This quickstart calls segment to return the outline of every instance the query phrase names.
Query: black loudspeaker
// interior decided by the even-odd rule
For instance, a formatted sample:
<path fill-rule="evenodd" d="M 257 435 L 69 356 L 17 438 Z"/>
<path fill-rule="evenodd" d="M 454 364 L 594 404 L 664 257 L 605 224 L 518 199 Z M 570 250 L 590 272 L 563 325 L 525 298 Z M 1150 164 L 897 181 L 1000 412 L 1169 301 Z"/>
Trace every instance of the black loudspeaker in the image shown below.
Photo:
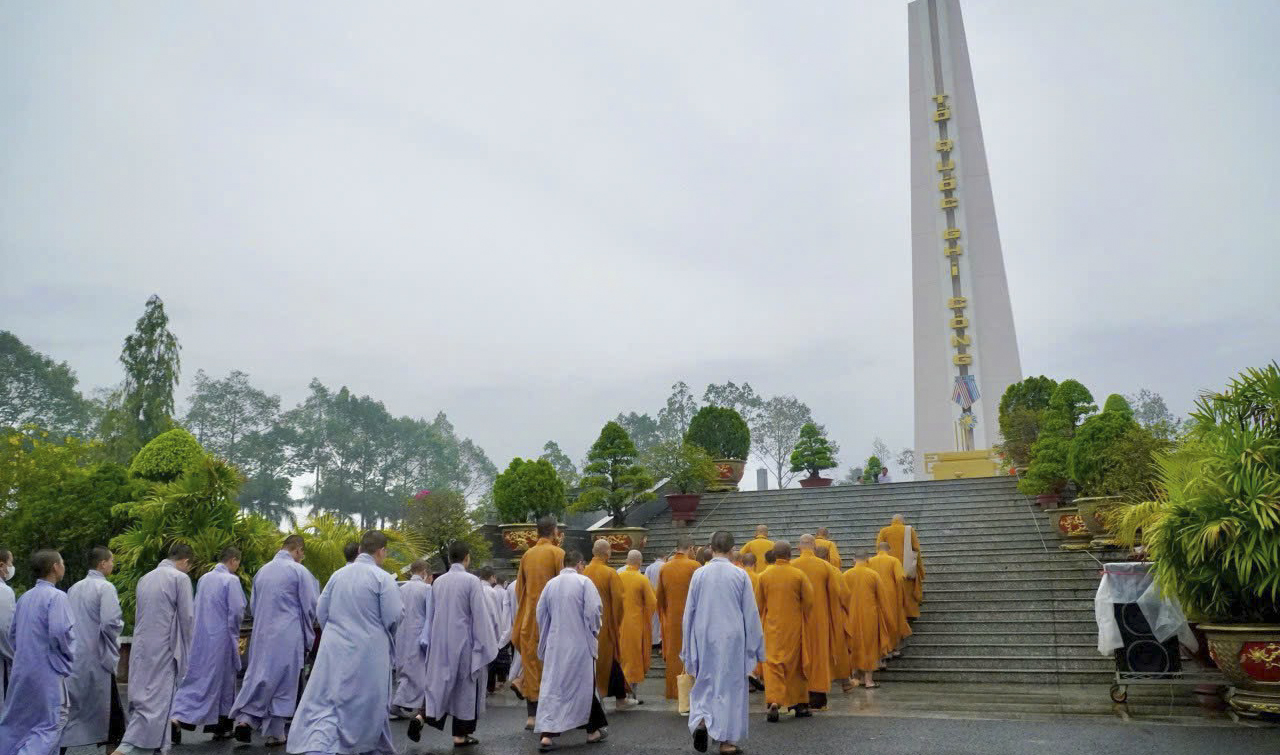
<path fill-rule="evenodd" d="M 1172 673 L 1181 671 L 1179 643 L 1175 635 L 1162 643 L 1157 640 L 1136 602 L 1113 606 L 1123 645 L 1116 653 L 1117 668 L 1121 671 L 1144 673 Z"/>

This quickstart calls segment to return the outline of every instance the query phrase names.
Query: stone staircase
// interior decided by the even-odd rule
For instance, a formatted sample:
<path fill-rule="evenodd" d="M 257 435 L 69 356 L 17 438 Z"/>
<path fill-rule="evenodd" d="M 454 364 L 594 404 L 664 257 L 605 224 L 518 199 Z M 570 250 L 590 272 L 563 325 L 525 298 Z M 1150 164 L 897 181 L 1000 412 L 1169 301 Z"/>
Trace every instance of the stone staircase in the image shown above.
<path fill-rule="evenodd" d="M 903 655 L 880 674 L 882 679 L 915 682 L 1073 684 L 1103 683 L 1111 681 L 1114 662 L 1097 654 L 1093 599 L 1099 579 L 1099 565 L 1089 554 L 1064 552 L 1046 517 L 1017 491 L 1013 479 L 993 478 L 705 495 L 691 528 L 677 527 L 665 510 L 650 521 L 646 561 L 671 551 L 680 533 L 689 532 L 702 544 L 717 529 L 731 530 L 740 543 L 752 538 L 756 524 L 768 524 L 771 538 L 797 541 L 800 536 L 827 525 L 848 569 L 855 546 L 873 547 L 877 532 L 900 512 L 917 529 L 926 568 L 925 602 Z M 660 657 L 650 674 L 662 676 Z"/>

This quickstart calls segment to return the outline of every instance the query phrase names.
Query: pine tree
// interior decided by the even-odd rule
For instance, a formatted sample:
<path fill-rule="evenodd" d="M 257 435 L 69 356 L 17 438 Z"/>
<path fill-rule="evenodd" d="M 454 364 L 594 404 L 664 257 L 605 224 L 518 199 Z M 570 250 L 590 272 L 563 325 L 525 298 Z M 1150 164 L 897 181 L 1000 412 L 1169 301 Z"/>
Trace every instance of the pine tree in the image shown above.
<path fill-rule="evenodd" d="M 147 301 L 144 313 L 137 321 L 135 332 L 126 337 L 120 359 L 126 373 L 119 405 L 115 410 L 119 416 L 112 424 L 119 436 L 111 441 L 117 455 L 130 456 L 151 440 L 173 426 L 174 396 L 180 373 L 180 348 L 177 338 L 168 328 L 169 321 L 160 298 L 153 294 Z"/>
<path fill-rule="evenodd" d="M 833 468 L 837 466 L 832 445 L 823 435 L 822 431 L 814 422 L 804 423 L 800 430 L 800 437 L 790 458 L 792 472 L 808 471 L 811 477 L 818 477 L 821 470 Z"/>
<path fill-rule="evenodd" d="M 637 449 L 624 429 L 616 422 L 611 421 L 604 426 L 599 437 L 589 451 L 582 481 L 584 490 L 575 505 L 578 510 L 606 509 L 611 515 L 615 526 L 621 526 L 626 508 L 633 504 L 652 499 L 654 495 L 649 489 L 653 484 L 653 480 L 643 465 L 637 463 Z"/>

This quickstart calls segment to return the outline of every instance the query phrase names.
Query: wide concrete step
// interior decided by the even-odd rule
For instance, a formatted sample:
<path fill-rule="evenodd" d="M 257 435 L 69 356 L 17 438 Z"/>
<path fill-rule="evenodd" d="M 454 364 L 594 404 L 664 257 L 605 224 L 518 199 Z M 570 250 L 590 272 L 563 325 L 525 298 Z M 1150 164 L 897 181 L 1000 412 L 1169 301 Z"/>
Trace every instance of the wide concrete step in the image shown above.
<path fill-rule="evenodd" d="M 930 586 L 927 599 L 931 603 L 957 601 L 1032 601 L 1051 600 L 1056 601 L 1071 600 L 1086 601 L 1091 605 L 1097 588 L 1063 588 L 996 585 L 980 586 L 972 585 L 962 588 Z"/>
<path fill-rule="evenodd" d="M 1039 644 L 1021 643 L 986 643 L 966 644 L 951 642 L 929 642 L 922 638 L 909 644 L 901 657 L 910 661 L 926 658 L 989 657 L 996 658 L 1038 658 L 1048 660 L 1070 658 L 1086 659 L 1092 661 L 1101 657 L 1095 644 L 1077 642 L 1054 644 L 1051 637 Z"/>
<path fill-rule="evenodd" d="M 905 653 L 902 657 L 891 662 L 889 668 L 944 669 L 954 666 L 977 669 L 999 669 L 1011 667 L 1052 671 L 1101 671 L 1114 670 L 1114 660 L 1097 656 L 1059 657 L 1027 653 L 1006 655 L 984 654 L 918 655 Z"/>
<path fill-rule="evenodd" d="M 1068 587 L 1080 588 L 1097 586 L 1099 579 L 1097 574 L 1089 570 L 1074 568 L 1031 571 L 1017 568 L 1013 565 L 1006 565 L 1004 570 L 928 570 L 926 584 L 927 589 L 949 589 L 956 586 L 975 587 L 982 590 L 988 585 L 997 586 L 1043 588 Z"/>
<path fill-rule="evenodd" d="M 1115 674 L 1105 671 L 1081 670 L 1048 670 L 1024 667 L 988 668 L 969 666 L 956 666 L 938 669 L 920 667 L 907 664 L 898 664 L 878 673 L 879 680 L 887 682 L 900 681 L 951 683 L 982 682 L 1041 684 L 1102 684 L 1111 682 Z"/>
<path fill-rule="evenodd" d="M 939 636 L 958 631 L 1012 631 L 1016 629 L 1041 630 L 1056 628 L 1071 631 L 1085 631 L 1096 626 L 1092 613 L 1084 611 L 1070 612 L 1028 612 L 1024 614 L 1012 612 L 997 615 L 991 612 L 952 613 L 942 616 L 934 615 L 922 608 L 922 616 L 912 624 L 913 631 Z"/>

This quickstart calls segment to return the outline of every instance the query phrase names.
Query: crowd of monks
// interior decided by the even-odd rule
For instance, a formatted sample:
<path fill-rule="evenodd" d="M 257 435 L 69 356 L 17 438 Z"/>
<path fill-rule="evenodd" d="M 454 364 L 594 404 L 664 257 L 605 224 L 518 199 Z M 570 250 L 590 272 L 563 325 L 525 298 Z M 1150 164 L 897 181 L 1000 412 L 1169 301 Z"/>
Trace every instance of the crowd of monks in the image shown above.
<path fill-rule="evenodd" d="M 703 546 L 685 534 L 673 553 L 644 567 L 640 551 L 631 551 L 623 568 L 612 568 L 608 542 L 597 540 L 590 558 L 558 547 L 555 519 L 539 521 L 539 540 L 521 558 L 516 578 L 503 587 L 488 567 L 473 575 L 466 543 L 450 546 L 448 570 L 433 579 L 426 560 L 411 564 L 407 581 L 398 583 L 382 566 L 388 540 L 373 530 L 347 546 L 347 563 L 322 586 L 302 564 L 306 543 L 296 534 L 255 575 L 248 601 L 239 578 L 240 552 L 231 546 L 191 590 L 191 546 L 179 543 L 138 583 L 126 706 L 120 699 L 115 678 L 124 616 L 111 576 L 115 558 L 104 546 L 91 550 L 89 574 L 64 593 L 56 587 L 66 571 L 57 551 L 38 551 L 30 560 L 38 582 L 15 602 L 5 581 L 12 577 L 12 554 L 0 549 L 0 755 L 53 755 L 59 748 L 104 744 L 112 755 L 169 749 L 197 727 L 220 738 L 284 747 L 288 753 L 394 753 L 389 719 L 408 718 L 408 738 L 418 742 L 426 726 L 450 730 L 455 748 L 474 746 L 477 722 L 501 679 L 524 701 L 539 750 L 551 750 L 564 732 L 584 728 L 588 743 L 608 738 L 603 700 L 613 698 L 615 711 L 640 705 L 639 690 L 659 644 L 665 664 L 664 697 L 680 700 L 697 751 L 716 741 L 724 755 L 740 752 L 737 743 L 746 736 L 750 692 L 762 691 L 767 721 L 777 721 L 785 709 L 802 719 L 825 707 L 832 685 L 875 687 L 873 672 L 898 653 L 920 608 L 924 571 L 916 532 L 899 517 L 879 532 L 874 556 L 856 547 L 848 570 L 825 528 L 791 543 L 770 540 L 766 526 L 738 549 L 730 532 L 715 532 Z M 247 666 L 241 669 L 240 630 L 247 609 L 253 618 Z"/>

